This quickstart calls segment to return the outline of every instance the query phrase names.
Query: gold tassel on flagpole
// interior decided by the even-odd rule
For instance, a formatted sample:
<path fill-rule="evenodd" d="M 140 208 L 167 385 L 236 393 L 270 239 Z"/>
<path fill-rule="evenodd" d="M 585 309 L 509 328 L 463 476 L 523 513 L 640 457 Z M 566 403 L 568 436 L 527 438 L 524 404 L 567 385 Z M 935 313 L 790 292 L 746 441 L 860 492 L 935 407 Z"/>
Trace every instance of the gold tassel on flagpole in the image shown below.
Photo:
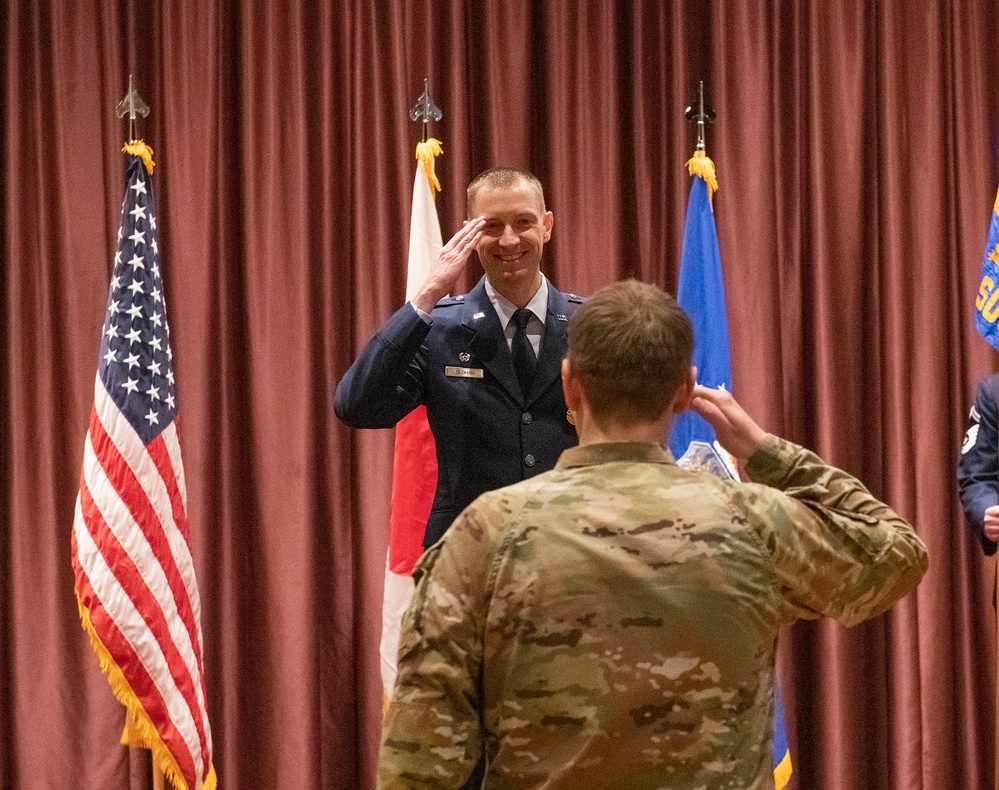
<path fill-rule="evenodd" d="M 704 179 L 708 187 L 710 200 L 719 187 L 713 162 L 706 154 L 705 150 L 696 150 L 692 158 L 688 160 L 686 164 L 688 171 L 691 176 L 699 176 Z"/>
<path fill-rule="evenodd" d="M 124 145 L 122 151 L 125 153 L 141 157 L 150 175 L 152 175 L 155 164 L 153 160 L 153 150 L 142 140 L 132 140 Z"/>
<path fill-rule="evenodd" d="M 441 191 L 441 185 L 435 174 L 435 157 L 442 153 L 442 146 L 440 141 L 432 137 L 416 145 L 416 157 L 425 173 L 431 189 L 432 196 L 436 199 L 436 193 Z"/>

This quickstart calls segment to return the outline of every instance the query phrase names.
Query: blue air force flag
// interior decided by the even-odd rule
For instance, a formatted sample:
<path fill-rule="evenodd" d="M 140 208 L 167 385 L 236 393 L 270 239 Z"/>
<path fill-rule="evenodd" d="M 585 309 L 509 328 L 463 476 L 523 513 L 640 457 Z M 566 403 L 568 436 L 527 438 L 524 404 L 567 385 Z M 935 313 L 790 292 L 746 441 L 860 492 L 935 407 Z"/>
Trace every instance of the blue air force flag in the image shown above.
<path fill-rule="evenodd" d="M 697 368 L 697 382 L 704 386 L 731 390 L 731 366 L 723 278 L 711 194 L 717 185 L 713 163 L 701 150 L 688 163 L 688 169 L 694 177 L 689 198 L 682 248 L 677 295 L 678 304 L 688 313 L 694 329 L 693 363 Z M 669 439 L 669 448 L 681 467 L 708 471 L 724 478 L 739 479 L 733 459 L 718 443 L 713 428 L 696 413 L 688 411 L 675 418 Z M 775 686 L 773 759 L 775 787 L 780 790 L 786 786 L 792 772 L 791 761 L 779 690 Z M 997 217 L 993 213 L 993 233 L 996 233 Z M 990 243 L 999 243 L 990 236 Z M 999 282 L 999 275 L 992 281 Z"/>
<path fill-rule="evenodd" d="M 731 370 L 726 311 L 720 254 L 708 182 L 698 174 L 694 176 L 690 193 L 682 249 L 677 295 L 677 302 L 687 313 L 693 324 L 695 341 L 693 357 L 698 383 L 706 387 L 731 389 Z M 723 473 L 724 477 L 738 479 L 729 456 L 717 445 L 714 429 L 696 413 L 688 411 L 675 418 L 669 440 L 669 447 L 675 458 L 682 461 L 681 466 L 703 468 Z M 711 162 L 705 156 L 702 161 Z"/>

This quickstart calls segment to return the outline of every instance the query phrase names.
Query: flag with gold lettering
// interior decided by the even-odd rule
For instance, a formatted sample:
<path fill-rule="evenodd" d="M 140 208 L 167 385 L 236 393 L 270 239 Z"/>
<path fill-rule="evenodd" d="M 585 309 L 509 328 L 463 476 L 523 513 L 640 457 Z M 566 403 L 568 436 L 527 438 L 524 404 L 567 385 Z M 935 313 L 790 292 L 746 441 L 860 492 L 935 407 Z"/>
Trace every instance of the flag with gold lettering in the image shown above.
<path fill-rule="evenodd" d="M 999 349 L 999 328 L 996 323 L 999 318 L 999 193 L 993 206 L 989 231 L 982 264 L 980 284 L 975 306 L 975 324 L 978 331 L 994 348 Z"/>
<path fill-rule="evenodd" d="M 975 325 L 977 330 L 993 348 L 999 349 L 999 328 L 996 323 L 999 318 L 999 194 L 997 194 L 993 207 L 988 235 L 982 262 L 980 283 L 975 305 Z M 996 724 L 995 741 L 997 745 L 994 764 L 997 780 L 997 788 L 999 788 L 999 667 L 997 667 L 995 708 L 996 714 Z M 995 575 L 999 580 L 999 565 Z M 999 643 L 996 648 L 999 652 Z"/>

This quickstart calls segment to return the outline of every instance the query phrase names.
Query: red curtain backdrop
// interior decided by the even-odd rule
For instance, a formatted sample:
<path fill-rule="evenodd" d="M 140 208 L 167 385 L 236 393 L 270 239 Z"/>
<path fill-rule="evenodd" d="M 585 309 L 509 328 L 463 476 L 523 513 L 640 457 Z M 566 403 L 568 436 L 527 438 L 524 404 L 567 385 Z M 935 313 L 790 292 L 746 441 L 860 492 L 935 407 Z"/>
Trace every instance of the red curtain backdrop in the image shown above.
<path fill-rule="evenodd" d="M 0 2 L 0 300 L 0 788 L 147 788 L 149 760 L 116 744 L 124 719 L 80 627 L 72 590 L 69 541 L 123 187 L 125 124 L 113 112 L 131 75 L 153 112 L 138 128 L 157 156 L 154 175 L 195 557 L 202 599 L 208 698 L 220 787 L 372 788 L 381 706 L 377 660 L 391 465 L 391 432 L 348 431 L 332 415 L 330 391 L 373 330 L 404 300 L 414 145 L 423 130 L 407 118 L 426 77 L 445 118 L 430 131 L 443 141 L 439 209 L 445 238 L 461 226 L 466 181 L 489 165 L 528 167 L 542 177 L 556 222 L 544 269 L 560 288 L 585 294 L 628 275 L 674 289 L 695 132 L 682 113 L 702 78 L 718 116 L 707 136 L 722 186 L 714 201 L 726 279 L 736 395 L 767 429 L 807 445 L 854 474 L 913 521 L 931 551 L 931 569 L 919 589 L 884 616 L 850 631 L 830 622 L 798 624 L 781 635 L 780 665 L 795 771 L 791 787 L 818 790 L 923 790 L 992 788 L 995 681 L 993 568 L 961 522 L 953 471 L 975 382 L 995 368 L 995 359 L 970 320 L 997 177 L 995 161 L 999 96 L 994 40 L 999 11 L 991 0 L 952 2 L 599 2 L 595 0 L 186 2 Z"/>

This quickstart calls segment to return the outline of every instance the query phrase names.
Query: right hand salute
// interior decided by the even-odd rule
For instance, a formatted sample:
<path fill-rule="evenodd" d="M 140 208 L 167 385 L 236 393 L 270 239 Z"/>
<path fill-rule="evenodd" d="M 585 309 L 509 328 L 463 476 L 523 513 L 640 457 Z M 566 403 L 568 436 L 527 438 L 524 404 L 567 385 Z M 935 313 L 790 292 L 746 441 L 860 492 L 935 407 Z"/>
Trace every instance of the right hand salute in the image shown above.
<path fill-rule="evenodd" d="M 702 417 L 714 428 L 718 441 L 725 449 L 739 460 L 746 460 L 760 447 L 766 435 L 765 431 L 750 417 L 727 390 L 708 388 L 698 384 L 694 389 L 690 408 Z"/>
<path fill-rule="evenodd" d="M 431 265 L 427 278 L 412 300 L 414 306 L 426 313 L 430 313 L 438 301 L 449 294 L 466 266 L 471 255 L 482 235 L 485 224 L 485 217 L 478 217 L 464 223 L 463 227 L 456 233 L 440 251 Z"/>
<path fill-rule="evenodd" d="M 986 537 L 993 542 L 999 542 L 999 506 L 994 505 L 985 509 L 984 514 L 983 530 Z"/>

